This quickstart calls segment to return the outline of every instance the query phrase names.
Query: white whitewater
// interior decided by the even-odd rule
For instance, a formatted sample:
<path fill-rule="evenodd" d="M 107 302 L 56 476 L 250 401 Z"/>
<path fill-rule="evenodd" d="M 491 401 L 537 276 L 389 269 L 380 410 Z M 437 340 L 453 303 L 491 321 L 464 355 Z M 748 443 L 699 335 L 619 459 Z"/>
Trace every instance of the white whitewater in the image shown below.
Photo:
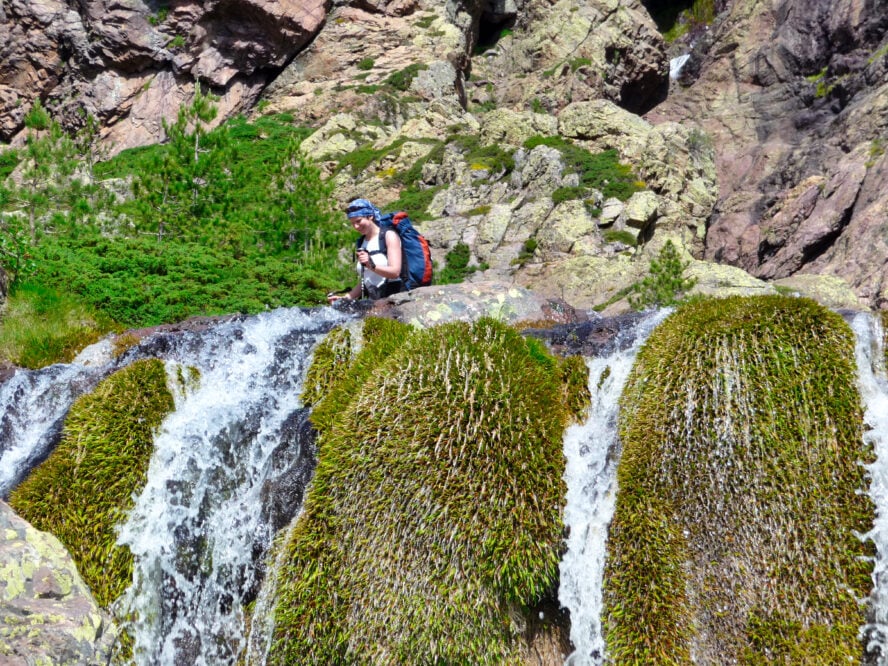
<path fill-rule="evenodd" d="M 570 637 L 575 649 L 565 663 L 571 666 L 599 666 L 604 663 L 605 646 L 601 628 L 602 588 L 608 526 L 613 516 L 616 490 L 615 474 L 620 452 L 617 429 L 618 401 L 639 349 L 654 328 L 666 318 L 672 310 L 663 310 L 646 317 L 633 329 L 621 332 L 610 355 L 586 360 L 590 371 L 589 386 L 592 397 L 586 422 L 568 429 L 565 435 L 564 446 L 566 461 L 565 479 L 567 488 L 564 522 L 569 531 L 567 549 L 560 564 L 559 603 L 570 612 L 571 626 Z"/>
<path fill-rule="evenodd" d="M 103 375 L 103 369 L 74 363 L 68 365 L 59 364 L 35 371 L 20 369 L 10 378 L 0 385 L 0 498 L 4 498 L 31 468 L 48 454 L 58 439 L 63 419 L 77 397 L 92 390 Z"/>
<path fill-rule="evenodd" d="M 876 548 L 873 576 L 873 590 L 871 594 L 867 623 L 861 630 L 866 647 L 867 663 L 888 666 L 888 381 L 884 360 L 883 330 L 878 318 L 862 313 L 854 316 L 852 325 L 856 338 L 855 354 L 858 374 L 858 385 L 865 408 L 864 421 L 869 429 L 863 437 L 872 446 L 876 455 L 876 461 L 868 466 L 870 481 L 869 494 L 877 508 L 873 527 L 863 538 L 872 540 Z"/>
<path fill-rule="evenodd" d="M 311 457 L 293 431 L 293 415 L 300 411 L 299 394 L 312 347 L 340 316 L 331 309 L 307 315 L 296 309 L 281 309 L 249 320 L 215 327 L 199 344 L 185 345 L 167 363 L 172 372 L 185 365 L 200 369 L 199 385 L 176 398 L 176 410 L 165 419 L 157 436 L 146 485 L 118 539 L 130 548 L 135 557 L 134 583 L 123 600 L 124 610 L 136 614 L 132 628 L 137 664 L 216 666 L 235 663 L 246 647 L 244 605 L 256 595 L 261 568 L 275 528 L 265 512 L 274 478 L 294 469 L 307 481 Z"/>

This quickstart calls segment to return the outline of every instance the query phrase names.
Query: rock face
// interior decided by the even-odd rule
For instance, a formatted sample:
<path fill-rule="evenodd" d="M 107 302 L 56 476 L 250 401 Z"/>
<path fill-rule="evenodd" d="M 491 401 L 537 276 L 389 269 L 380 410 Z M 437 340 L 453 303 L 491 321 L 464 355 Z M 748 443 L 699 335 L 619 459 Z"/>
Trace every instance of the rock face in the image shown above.
<path fill-rule="evenodd" d="M 0 529 L 4 535 L 0 543 L 0 661 L 11 666 L 42 663 L 63 664 L 97 664 L 106 662 L 115 633 L 96 604 L 67 552 L 55 537 L 35 529 L 16 515 L 8 505 L 0 500 Z"/>
<path fill-rule="evenodd" d="M 191 99 L 196 81 L 219 97 L 220 119 L 250 107 L 266 83 L 318 32 L 327 14 L 324 0 L 250 0 L 162 3 L 155 12 L 138 0 L 69 2 L 57 0 L 11 0 L 0 11 L 0 140 L 14 141 L 34 100 L 39 97 L 65 127 L 76 128 L 82 121 L 81 112 L 92 114 L 104 125 L 104 136 L 115 150 L 157 142 L 163 138 L 161 119 L 174 120 L 179 107 Z"/>
<path fill-rule="evenodd" d="M 888 122 L 888 2 L 863 4 L 854 0 L 802 2 L 791 0 L 775 3 L 753 0 L 735 0 L 693 53 L 681 82 L 666 101 L 647 116 L 654 123 L 677 120 L 702 129 L 715 149 L 720 193 L 706 237 L 704 257 L 714 261 L 732 264 L 766 280 L 821 274 L 843 278 L 866 304 L 875 307 L 888 306 L 888 285 L 884 277 L 888 254 L 888 164 L 884 155 Z"/>

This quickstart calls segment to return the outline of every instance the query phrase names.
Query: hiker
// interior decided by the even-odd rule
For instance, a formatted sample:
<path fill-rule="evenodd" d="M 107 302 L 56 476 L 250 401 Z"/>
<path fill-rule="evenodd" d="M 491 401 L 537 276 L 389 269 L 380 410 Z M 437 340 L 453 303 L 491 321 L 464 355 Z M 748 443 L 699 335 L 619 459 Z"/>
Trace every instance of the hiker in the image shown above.
<path fill-rule="evenodd" d="M 400 236 L 391 228 L 386 229 L 381 250 L 380 245 L 381 231 L 380 227 L 381 213 L 371 202 L 365 199 L 356 199 L 349 204 L 346 213 L 351 225 L 363 236 L 358 242 L 356 254 L 359 283 L 345 294 L 329 294 L 327 298 L 330 304 L 342 299 L 355 300 L 366 297 L 375 300 L 406 290 L 401 278 L 402 260 L 402 246 Z"/>

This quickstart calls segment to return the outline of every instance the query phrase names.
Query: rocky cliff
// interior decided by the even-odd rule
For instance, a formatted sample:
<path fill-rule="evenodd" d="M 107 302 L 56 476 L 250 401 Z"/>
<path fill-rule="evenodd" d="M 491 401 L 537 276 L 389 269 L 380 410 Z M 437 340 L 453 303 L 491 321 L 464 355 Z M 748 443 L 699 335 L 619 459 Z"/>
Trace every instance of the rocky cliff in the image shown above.
<path fill-rule="evenodd" d="M 885 308 L 888 291 L 883 277 L 887 257 L 885 212 L 888 207 L 888 164 L 884 156 L 888 130 L 888 3 L 883 1 L 789 2 L 736 1 L 693 46 L 689 63 L 668 99 L 646 117 L 654 123 L 669 121 L 692 123 L 706 131 L 715 148 L 720 193 L 708 226 L 704 254 L 707 259 L 738 266 L 756 276 L 769 280 L 806 275 L 840 276 L 871 306 Z"/>
<path fill-rule="evenodd" d="M 196 80 L 219 97 L 220 120 L 237 112 L 291 112 L 296 122 L 318 128 L 304 149 L 323 163 L 342 201 L 357 194 L 404 207 L 422 219 L 439 257 L 465 244 L 479 279 L 503 279 L 585 307 L 625 309 L 623 297 L 667 239 L 682 247 L 702 293 L 768 293 L 776 285 L 816 296 L 834 306 L 884 307 L 888 290 L 881 275 L 888 256 L 885 231 L 888 80 L 887 2 L 734 0 L 707 26 L 667 45 L 643 4 L 635 0 L 361 1 L 331 3 L 240 0 L 205 2 L 68 2 L 7 2 L 0 12 L 0 139 L 16 142 L 27 109 L 38 96 L 71 128 L 88 112 L 102 120 L 106 140 L 115 150 L 162 140 L 162 122 L 192 97 Z M 592 155 L 609 154 L 631 169 L 633 188 L 611 196 L 612 173 L 592 183 L 589 162 L 576 148 Z M 668 57 L 691 53 L 678 81 L 670 81 Z"/>

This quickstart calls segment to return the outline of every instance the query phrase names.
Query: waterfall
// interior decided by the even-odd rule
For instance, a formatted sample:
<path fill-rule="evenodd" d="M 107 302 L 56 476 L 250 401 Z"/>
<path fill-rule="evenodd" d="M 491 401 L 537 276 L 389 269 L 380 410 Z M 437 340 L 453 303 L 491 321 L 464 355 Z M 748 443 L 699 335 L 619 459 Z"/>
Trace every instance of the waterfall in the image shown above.
<path fill-rule="evenodd" d="M 868 623 L 861 629 L 868 663 L 877 666 L 888 666 L 888 378 L 885 367 L 884 356 L 883 332 L 879 319 L 868 314 L 856 314 L 851 323 L 856 337 L 855 354 L 858 371 L 858 384 L 865 410 L 864 421 L 869 429 L 863 437 L 873 447 L 876 457 L 875 462 L 868 466 L 870 481 L 869 493 L 876 507 L 876 515 L 873 527 L 863 538 L 872 540 L 876 548 L 873 575 L 873 585 L 868 612 Z"/>
<path fill-rule="evenodd" d="M 605 647 L 601 627 L 602 589 L 607 531 L 614 511 L 616 488 L 615 472 L 619 456 L 619 445 L 617 431 L 618 401 L 639 349 L 654 328 L 667 317 L 671 310 L 663 310 L 643 318 L 634 328 L 620 333 L 610 354 L 586 360 L 589 370 L 589 388 L 592 396 L 587 419 L 583 424 L 570 427 L 565 434 L 564 445 L 566 468 L 564 476 L 567 487 L 564 521 L 569 533 L 566 552 L 560 564 L 559 603 L 571 613 L 571 640 L 575 649 L 565 663 L 574 666 L 598 666 L 604 662 Z"/>
<path fill-rule="evenodd" d="M 135 620 L 129 629 L 134 641 L 137 664 L 187 664 L 214 666 L 236 663 L 246 646 L 245 604 L 254 599 L 261 581 L 261 569 L 275 531 L 288 522 L 301 506 L 302 492 L 314 468 L 313 442 L 299 398 L 312 347 L 341 315 L 329 308 L 308 316 L 296 309 L 282 309 L 247 320 L 218 326 L 203 336 L 200 344 L 186 345 L 167 360 L 171 373 L 184 365 L 200 370 L 199 385 L 176 397 L 176 409 L 164 421 L 157 436 L 145 486 L 120 534 L 119 542 L 129 547 L 135 558 L 134 581 L 121 603 L 123 614 L 132 613 Z"/>
<path fill-rule="evenodd" d="M 76 362 L 68 365 L 60 364 L 33 371 L 20 369 L 9 379 L 0 385 L 0 498 L 5 498 L 30 470 L 45 459 L 59 440 L 63 420 L 74 400 L 81 395 L 90 392 L 107 372 L 106 368 L 89 366 Z"/>
<path fill-rule="evenodd" d="M 308 313 L 293 307 L 217 324 L 200 331 L 159 332 L 149 336 L 115 360 L 102 353 L 78 357 L 77 362 L 36 371 L 20 370 L 0 386 L 0 496 L 5 496 L 36 465 L 48 456 L 58 441 L 65 416 L 76 398 L 93 390 L 101 379 L 137 360 L 152 357 L 165 360 L 176 406 L 157 432 L 146 484 L 125 524 L 120 527 L 119 543 L 129 547 L 135 558 L 132 585 L 115 604 L 115 616 L 133 618 L 125 628 L 133 639 L 136 664 L 219 666 L 238 663 L 247 643 L 244 606 L 255 599 L 263 578 L 266 554 L 276 531 L 287 525 L 300 509 L 304 489 L 315 467 L 314 436 L 298 397 L 313 347 L 333 326 L 351 317 L 328 307 Z M 266 637 L 255 639 L 266 644 L 271 627 L 262 622 Z M 192 375 L 190 367 L 198 371 L 191 381 L 180 381 Z"/>

